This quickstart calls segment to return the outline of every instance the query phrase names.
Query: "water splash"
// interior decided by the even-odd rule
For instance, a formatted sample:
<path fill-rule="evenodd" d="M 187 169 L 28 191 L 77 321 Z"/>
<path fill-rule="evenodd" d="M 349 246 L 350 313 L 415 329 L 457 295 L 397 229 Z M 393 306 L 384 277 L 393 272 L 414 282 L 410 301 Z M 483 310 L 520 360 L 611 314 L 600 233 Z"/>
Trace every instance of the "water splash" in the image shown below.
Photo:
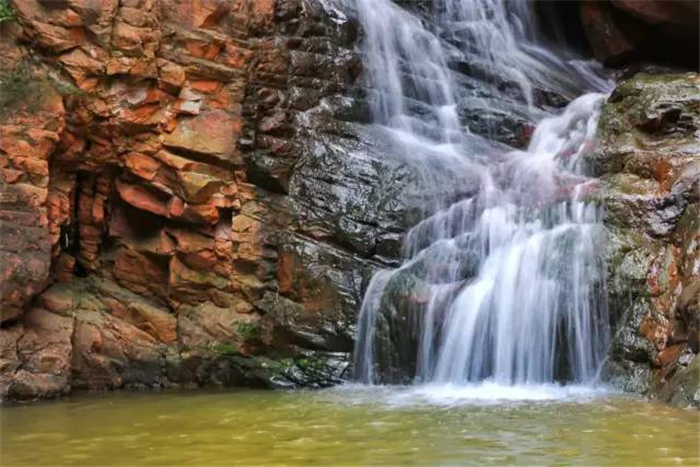
<path fill-rule="evenodd" d="M 452 202 L 442 198 L 426 205 L 426 217 L 406 233 L 403 246 L 404 262 L 398 269 L 377 272 L 368 287 L 361 309 L 355 353 L 355 378 L 366 383 L 414 381 L 462 384 L 487 380 L 500 384 L 540 384 L 556 381 L 591 382 L 603 358 L 609 341 L 603 265 L 596 253 L 600 231 L 600 211 L 584 197 L 593 184 L 582 172 L 581 157 L 592 147 L 598 113 L 605 96 L 609 83 L 597 73 L 596 67 L 569 54 L 549 49 L 539 43 L 532 2 L 496 0 L 438 0 L 438 20 L 432 31 L 420 19 L 387 0 L 357 1 L 356 6 L 364 34 L 364 56 L 374 118 L 402 147 L 405 160 L 419 169 L 426 187 L 436 183 L 462 183 L 471 185 L 472 196 Z M 561 114 L 540 120 L 525 151 L 504 150 L 473 135 L 459 121 L 456 111 L 459 89 L 449 64 L 457 59 L 482 68 L 488 82 L 500 80 L 517 84 L 527 105 L 533 107 L 535 89 L 575 98 Z M 434 166 L 449 167 L 455 177 L 445 181 L 434 170 Z"/>

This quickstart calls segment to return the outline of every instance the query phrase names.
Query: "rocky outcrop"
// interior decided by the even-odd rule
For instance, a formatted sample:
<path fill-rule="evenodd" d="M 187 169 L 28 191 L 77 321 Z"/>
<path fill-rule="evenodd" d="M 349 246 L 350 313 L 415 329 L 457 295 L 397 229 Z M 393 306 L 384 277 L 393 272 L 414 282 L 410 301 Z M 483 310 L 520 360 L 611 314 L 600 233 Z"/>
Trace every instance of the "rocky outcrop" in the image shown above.
<path fill-rule="evenodd" d="M 352 346 L 352 330 L 363 281 L 375 266 L 395 257 L 407 207 L 391 200 L 407 171 L 383 160 L 371 134 L 355 121 L 366 120 L 357 82 L 360 71 L 352 23 L 317 2 L 302 0 L 170 2 L 144 0 L 99 2 L 16 0 L 16 21 L 2 22 L 3 88 L 17 93 L 2 115 L 2 345 L 0 363 L 3 399 L 29 399 L 64 394 L 77 388 L 100 389 L 202 385 L 328 385 L 338 381 Z M 39 106 L 30 106 L 22 96 L 36 92 Z"/>
<path fill-rule="evenodd" d="M 124 388 L 247 385 L 266 387 L 325 386 L 337 383 L 347 371 L 362 291 L 375 268 L 398 264 L 403 233 L 424 214 L 420 208 L 433 193 L 415 191 L 420 174 L 389 156 L 398 149 L 381 129 L 370 125 L 357 46 L 357 23 L 330 0 L 127 0 L 102 2 L 14 0 L 15 19 L 0 22 L 1 85 L 0 148 L 0 396 L 7 401 L 54 397 L 78 389 L 101 390 Z M 669 401 L 697 404 L 698 316 L 697 75 L 639 77 L 619 87 L 605 110 L 601 132 L 603 144 L 590 162 L 602 178 L 600 196 L 608 211 L 611 310 L 617 331 L 607 374 L 627 388 L 647 392 Z M 451 63 L 461 87 L 457 112 L 473 132 L 517 148 L 527 144 L 534 117 L 516 87 L 500 82 L 497 91 L 473 78 L 481 72 L 473 64 Z M 619 15 L 665 30 L 686 20 L 663 9 L 621 1 L 581 2 L 581 8 L 614 8 L 612 24 L 602 12 L 584 13 L 584 27 L 594 32 L 617 25 Z M 643 46 L 635 39 L 625 43 L 588 34 L 595 53 L 608 63 L 624 62 Z M 393 293 L 408 314 L 421 294 L 405 294 L 398 281 L 414 281 L 418 276 L 400 276 Z M 536 105 L 550 108 L 564 105 L 567 99 L 535 89 Z M 440 194 L 444 200 L 461 198 L 473 187 L 463 186 L 464 193 Z M 430 10 L 428 2 L 407 2 L 422 13 Z"/>
<path fill-rule="evenodd" d="M 639 74 L 619 85 L 605 106 L 600 120 L 598 149 L 589 159 L 594 172 L 601 177 L 599 197 L 606 210 L 609 307 L 615 331 L 610 356 L 604 374 L 625 389 L 646 393 L 680 405 L 700 406 L 700 381 L 697 370 L 699 344 L 698 337 L 700 277 L 700 76 L 695 73 L 682 74 Z"/>

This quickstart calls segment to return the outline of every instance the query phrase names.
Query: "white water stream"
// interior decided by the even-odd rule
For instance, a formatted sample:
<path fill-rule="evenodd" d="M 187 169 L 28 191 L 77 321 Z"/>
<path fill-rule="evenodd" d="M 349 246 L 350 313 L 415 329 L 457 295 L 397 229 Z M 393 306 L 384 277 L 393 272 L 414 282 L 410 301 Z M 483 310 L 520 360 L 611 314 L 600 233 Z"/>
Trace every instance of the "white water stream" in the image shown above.
<path fill-rule="evenodd" d="M 414 333 L 415 371 L 407 376 L 417 382 L 460 384 L 487 381 L 502 385 L 545 384 L 556 382 L 591 384 L 605 354 L 609 340 L 603 266 L 598 256 L 600 212 L 583 199 L 592 182 L 583 174 L 580 157 L 592 148 L 599 109 L 611 85 L 594 66 L 567 51 L 550 48 L 539 42 L 532 1 L 509 0 L 435 0 L 437 22 L 429 30 L 422 20 L 388 0 L 355 0 L 355 5 L 364 35 L 364 62 L 375 124 L 383 126 L 401 144 L 406 162 L 417 167 L 430 183 L 441 183 L 438 176 L 429 176 L 436 163 L 459 175 L 448 183 L 476 184 L 473 196 L 451 203 L 443 198 L 429 204 L 427 217 L 404 235 L 404 262 L 400 268 L 376 272 L 368 288 L 361 308 L 354 362 L 356 379 L 366 383 L 386 382 L 382 355 L 388 348 L 376 345 L 379 338 L 392 342 L 392 336 L 378 336 L 379 321 L 387 320 L 386 293 L 401 275 L 414 274 L 422 283 L 419 314 L 401 329 L 389 326 L 389 333 Z M 566 108 L 539 120 L 526 151 L 495 149 L 483 154 L 483 142 L 459 121 L 457 81 L 448 63 L 455 60 L 473 64 L 493 79 L 515 84 L 535 116 L 533 90 L 541 88 L 573 100 Z M 406 351 L 392 346 L 388 351 Z"/>

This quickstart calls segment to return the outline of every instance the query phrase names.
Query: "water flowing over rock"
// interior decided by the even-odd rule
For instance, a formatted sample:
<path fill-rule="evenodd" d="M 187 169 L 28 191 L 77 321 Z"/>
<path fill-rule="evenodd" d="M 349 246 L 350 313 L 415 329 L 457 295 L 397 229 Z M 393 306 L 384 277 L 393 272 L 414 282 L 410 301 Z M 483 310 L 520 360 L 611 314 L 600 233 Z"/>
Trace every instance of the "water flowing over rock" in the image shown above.
<path fill-rule="evenodd" d="M 525 151 L 505 150 L 469 133 L 469 126 L 457 127 L 450 112 L 457 95 L 445 56 L 454 44 L 469 44 L 461 61 L 482 66 L 484 77 L 515 84 L 528 107 L 533 108 L 535 90 L 565 97 L 579 90 L 606 89 L 611 85 L 590 65 L 569 56 L 559 56 L 539 46 L 533 28 L 532 3 L 493 1 L 463 2 L 445 1 L 437 28 L 445 33 L 446 39 L 433 35 L 421 22 L 388 1 L 378 7 L 358 1 L 361 25 L 370 33 L 364 38 L 369 87 L 377 90 L 374 119 L 389 126 L 405 149 L 408 163 L 419 165 L 425 178 L 442 185 L 462 184 L 470 172 L 474 192 L 452 203 L 448 197 L 440 200 L 445 207 L 429 215 L 406 234 L 404 244 L 405 260 L 401 268 L 378 273 L 370 284 L 362 307 L 355 361 L 356 377 L 365 382 L 399 382 L 409 380 L 461 383 L 489 378 L 504 384 L 562 381 L 591 382 L 607 350 L 608 329 L 603 260 L 596 252 L 600 239 L 600 215 L 596 207 L 581 198 L 590 184 L 580 171 L 580 158 L 592 148 L 598 112 L 605 94 L 587 94 L 571 102 L 560 115 L 546 118 L 538 124 Z M 455 176 L 445 180 L 430 167 L 433 160 L 454 168 Z M 429 110 L 417 112 L 407 103 L 416 99 Z M 396 78 L 404 73 L 406 85 Z M 383 30 L 382 37 L 370 31 Z"/>

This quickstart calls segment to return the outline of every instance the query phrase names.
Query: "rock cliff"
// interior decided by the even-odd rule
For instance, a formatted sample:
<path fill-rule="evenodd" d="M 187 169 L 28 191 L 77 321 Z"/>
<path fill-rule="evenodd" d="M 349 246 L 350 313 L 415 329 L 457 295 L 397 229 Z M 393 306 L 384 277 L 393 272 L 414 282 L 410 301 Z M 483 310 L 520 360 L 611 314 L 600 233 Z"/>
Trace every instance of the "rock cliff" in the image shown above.
<path fill-rule="evenodd" d="M 3 86 L 2 147 L 2 397 L 24 399 L 55 396 L 79 388 L 165 387 L 209 384 L 324 385 L 335 383 L 345 369 L 344 359 L 352 348 L 352 326 L 364 276 L 398 245 L 401 224 L 399 203 L 389 200 L 403 171 L 383 164 L 345 122 L 364 118 L 350 109 L 360 69 L 351 24 L 322 9 L 320 3 L 292 1 L 109 1 L 101 2 L 13 1 L 16 19 L 2 23 Z"/>
<path fill-rule="evenodd" d="M 323 386 L 337 383 L 346 374 L 360 301 L 366 282 L 377 267 L 397 264 L 403 233 L 420 218 L 423 194 L 411 190 L 420 174 L 384 155 L 396 149 L 370 124 L 357 43 L 362 33 L 348 13 L 323 0 L 104 0 L 14 0 L 11 20 L 0 22 L 2 103 L 0 157 L 0 265 L 1 277 L 0 386 L 2 399 L 18 400 L 55 397 L 73 390 L 216 385 Z M 698 369 L 686 366 L 697 349 L 698 213 L 698 114 L 697 75 L 634 78 L 617 89 L 606 108 L 601 131 L 603 144 L 591 163 L 602 178 L 600 195 L 609 212 L 610 297 L 617 328 L 609 374 L 636 390 L 651 390 L 670 400 L 664 381 L 676 381 Z M 475 131 L 512 146 L 524 146 L 532 128 L 531 115 L 514 111 L 523 96 L 513 95 L 508 111 L 489 90 L 466 78 L 475 68 L 456 62 L 466 81 L 460 116 Z M 591 34 L 623 21 L 585 10 L 617 8 L 645 24 L 674 24 L 678 17 L 656 21 L 652 11 L 634 12 L 632 2 L 580 2 L 582 25 Z M 588 45 L 602 61 L 625 63 L 634 54 L 605 52 L 618 38 Z M 565 98 L 541 93 L 538 106 L 563 106 Z M 469 97 L 476 92 L 490 106 L 475 108 Z M 629 50 L 643 47 L 630 39 Z"/>
<path fill-rule="evenodd" d="M 58 396 L 72 390 L 213 385 L 322 386 L 337 383 L 346 369 L 364 285 L 376 268 L 398 262 L 403 233 L 419 219 L 426 194 L 414 190 L 419 173 L 385 155 L 397 148 L 371 125 L 361 77 L 357 23 L 330 2 L 305 0 L 107 1 L 103 2 L 18 0 L 12 3 L 15 17 L 2 23 L 3 86 L 8 90 L 4 99 L 2 158 L 2 396 L 8 400 Z M 480 131 L 511 145 L 525 144 L 530 126 L 524 116 L 508 114 L 493 95 L 490 108 L 471 107 L 467 88 L 461 113 Z"/>

